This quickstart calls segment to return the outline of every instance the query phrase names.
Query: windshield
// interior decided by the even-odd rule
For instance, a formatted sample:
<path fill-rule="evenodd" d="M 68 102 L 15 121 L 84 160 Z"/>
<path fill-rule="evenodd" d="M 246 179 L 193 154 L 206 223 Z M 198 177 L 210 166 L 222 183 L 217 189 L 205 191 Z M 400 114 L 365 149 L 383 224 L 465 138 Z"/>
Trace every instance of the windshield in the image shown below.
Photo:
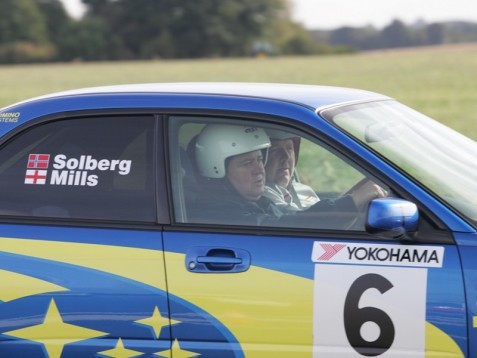
<path fill-rule="evenodd" d="M 347 106 L 326 110 L 320 113 L 323 117 L 332 122 L 381 155 L 415 179 L 449 205 L 472 221 L 475 227 L 477 220 L 477 143 L 445 126 L 405 106 L 394 101 L 378 102 Z"/>

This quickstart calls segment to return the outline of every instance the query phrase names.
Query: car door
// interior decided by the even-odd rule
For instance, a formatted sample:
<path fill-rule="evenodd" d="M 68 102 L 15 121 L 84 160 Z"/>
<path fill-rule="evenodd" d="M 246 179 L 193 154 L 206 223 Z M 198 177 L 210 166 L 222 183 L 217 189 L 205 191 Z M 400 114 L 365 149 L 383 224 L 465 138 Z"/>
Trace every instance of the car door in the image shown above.
<path fill-rule="evenodd" d="M 163 234 L 172 324 L 173 355 L 227 357 L 360 357 L 364 356 L 395 357 L 411 356 L 416 357 L 444 356 L 463 357 L 467 355 L 466 306 L 459 255 L 451 235 L 425 208 L 420 208 L 419 241 L 398 240 L 384 234 L 371 235 L 364 230 L 365 208 L 353 216 L 350 211 L 336 207 L 284 215 L 288 220 L 277 220 L 260 225 L 246 224 L 226 210 L 214 217 L 192 216 L 192 212 L 208 212 L 208 208 L 201 205 L 204 195 L 218 201 L 226 199 L 214 192 L 213 186 L 201 187 L 203 178 L 196 176 L 195 150 L 203 150 L 202 143 L 194 143 L 199 133 L 209 124 L 240 125 L 249 128 L 277 129 L 290 132 L 301 139 L 294 180 L 314 188 L 323 204 L 338 202 L 342 196 L 349 196 L 365 182 L 372 182 L 397 199 L 405 193 L 381 176 L 374 176 L 343 148 L 329 140 L 321 140 L 297 130 L 260 121 L 242 120 L 225 116 L 196 117 L 188 116 L 170 116 L 169 121 L 170 157 L 175 215 L 175 224 Z"/>
<path fill-rule="evenodd" d="M 477 253 L 476 246 L 476 233 L 457 233 L 456 236 L 462 263 L 468 305 L 467 314 L 468 326 L 469 348 L 469 357 L 477 357 L 477 334 L 476 330 L 477 326 L 477 309 L 476 304 L 477 300 L 476 271 L 476 263 L 475 258 Z"/>
<path fill-rule="evenodd" d="M 153 115 L 109 114 L 83 115 L 59 120 L 46 118 L 35 122 L 12 135 L 0 151 L 0 180 L 1 184 L 0 207 L 0 357 L 108 357 L 152 355 L 170 349 L 169 314 L 162 248 L 161 231 L 157 223 L 168 219 L 156 208 L 155 162 L 161 157 L 155 154 L 156 120 Z M 159 201 L 164 203 L 164 196 L 157 194 Z"/>

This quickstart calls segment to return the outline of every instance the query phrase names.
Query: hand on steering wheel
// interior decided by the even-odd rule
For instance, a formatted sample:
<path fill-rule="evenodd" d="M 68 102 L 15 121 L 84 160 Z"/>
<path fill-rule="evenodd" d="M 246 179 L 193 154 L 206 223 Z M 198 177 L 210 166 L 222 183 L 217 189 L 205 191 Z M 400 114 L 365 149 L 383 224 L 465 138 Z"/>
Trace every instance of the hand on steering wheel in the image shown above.
<path fill-rule="evenodd" d="M 345 195 L 351 195 L 356 206 L 360 212 L 364 211 L 370 201 L 374 199 L 379 198 L 387 197 L 389 193 L 384 189 L 375 183 L 371 180 L 366 177 L 361 180 L 345 193 Z"/>
<path fill-rule="evenodd" d="M 343 194 L 343 197 L 347 195 L 351 196 L 355 204 L 357 211 L 356 216 L 345 225 L 345 230 L 361 230 L 364 223 L 366 212 L 367 207 L 370 201 L 377 198 L 386 197 L 389 195 L 389 192 L 382 188 L 371 180 L 369 178 L 365 177 Z"/>

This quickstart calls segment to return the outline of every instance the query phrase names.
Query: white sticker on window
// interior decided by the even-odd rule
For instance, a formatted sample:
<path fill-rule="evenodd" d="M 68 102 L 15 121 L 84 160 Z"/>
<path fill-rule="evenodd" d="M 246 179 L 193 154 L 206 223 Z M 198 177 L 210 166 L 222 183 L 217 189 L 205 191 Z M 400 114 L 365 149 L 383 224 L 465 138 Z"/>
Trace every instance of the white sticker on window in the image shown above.
<path fill-rule="evenodd" d="M 70 158 L 63 154 L 58 154 L 53 157 L 53 162 L 50 169 L 50 154 L 30 154 L 27 163 L 27 170 L 25 176 L 25 184 L 55 185 L 74 186 L 88 186 L 92 187 L 98 185 L 99 181 L 99 175 L 91 172 L 102 172 L 107 171 L 114 172 L 120 175 L 127 175 L 131 172 L 132 161 L 123 159 L 97 159 L 90 155 L 82 155 L 77 158 L 73 157 Z"/>

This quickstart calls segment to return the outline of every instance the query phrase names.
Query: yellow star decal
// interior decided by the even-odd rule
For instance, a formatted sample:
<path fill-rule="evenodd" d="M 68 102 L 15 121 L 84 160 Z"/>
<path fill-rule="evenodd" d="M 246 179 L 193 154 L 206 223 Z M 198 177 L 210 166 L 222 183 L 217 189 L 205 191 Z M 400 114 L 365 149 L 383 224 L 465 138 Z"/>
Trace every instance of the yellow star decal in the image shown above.
<path fill-rule="evenodd" d="M 182 350 L 180 347 L 178 340 L 176 339 L 173 344 L 171 349 L 163 351 L 157 352 L 154 354 L 161 356 L 159 357 L 164 357 L 171 358 L 169 357 L 178 358 L 188 358 L 197 357 L 201 355 L 192 351 Z"/>
<path fill-rule="evenodd" d="M 0 301 L 12 301 L 19 298 L 50 292 L 59 291 L 67 291 L 67 289 L 57 285 L 36 278 L 10 271 L 0 270 Z"/>
<path fill-rule="evenodd" d="M 74 342 L 94 338 L 100 336 L 106 335 L 107 333 L 81 327 L 63 322 L 62 318 L 54 300 L 52 299 L 42 324 L 7 332 L 5 334 L 19 338 L 29 340 L 43 344 L 45 348 L 49 358 L 60 358 L 64 345 Z"/>
<path fill-rule="evenodd" d="M 169 326 L 169 324 L 173 324 L 180 323 L 180 321 L 172 320 L 169 321 L 169 319 L 165 317 L 162 317 L 157 306 L 156 306 L 151 317 L 142 319 L 135 321 L 137 323 L 149 326 L 153 329 L 155 334 L 155 338 L 159 338 L 161 331 L 163 327 Z"/>
<path fill-rule="evenodd" d="M 143 352 L 136 351 L 128 349 L 127 350 L 124 346 L 121 338 L 119 338 L 119 339 L 115 347 L 115 348 L 97 353 L 110 357 L 119 358 L 129 358 L 137 356 L 143 354 Z"/>

